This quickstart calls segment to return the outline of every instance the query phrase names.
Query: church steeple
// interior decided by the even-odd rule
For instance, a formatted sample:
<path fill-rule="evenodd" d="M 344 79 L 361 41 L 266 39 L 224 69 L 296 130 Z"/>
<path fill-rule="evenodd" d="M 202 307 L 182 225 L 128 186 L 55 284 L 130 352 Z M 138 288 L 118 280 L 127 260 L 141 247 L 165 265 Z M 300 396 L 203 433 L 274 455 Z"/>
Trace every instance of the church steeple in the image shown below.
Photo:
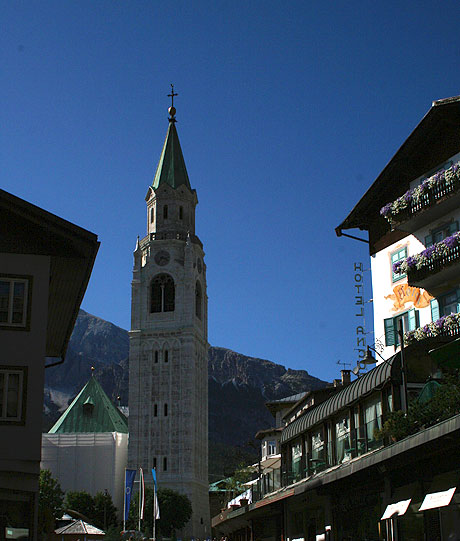
<path fill-rule="evenodd" d="M 153 182 L 149 187 L 146 197 L 147 209 L 147 233 L 163 234 L 172 238 L 171 234 L 184 239 L 188 232 L 193 236 L 195 232 L 195 207 L 198 202 L 196 192 L 191 187 L 175 124 L 175 118 L 176 110 L 173 104 L 168 108 L 169 116 L 169 124 L 165 140 Z M 173 85 L 171 85 L 173 91 L 169 95 L 173 100 L 175 95 Z"/>
<path fill-rule="evenodd" d="M 190 183 L 175 124 L 175 119 L 172 115 L 169 120 L 169 124 L 166 136 L 161 155 L 152 185 L 155 190 L 162 184 L 166 184 L 175 189 L 179 186 L 184 185 L 191 190 Z"/>

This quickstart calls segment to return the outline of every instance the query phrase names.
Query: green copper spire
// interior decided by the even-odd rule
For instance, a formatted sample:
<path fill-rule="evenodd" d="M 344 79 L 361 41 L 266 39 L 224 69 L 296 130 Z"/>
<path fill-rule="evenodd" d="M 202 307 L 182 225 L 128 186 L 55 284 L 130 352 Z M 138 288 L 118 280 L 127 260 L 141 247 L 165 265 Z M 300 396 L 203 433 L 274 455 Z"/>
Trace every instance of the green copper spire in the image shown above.
<path fill-rule="evenodd" d="M 155 190 L 162 184 L 167 184 L 174 189 L 181 185 L 186 185 L 191 191 L 191 188 L 177 132 L 175 125 L 176 121 L 175 116 L 176 111 L 172 100 L 172 105 L 168 110 L 170 116 L 168 129 L 159 162 L 152 186 Z M 168 95 L 173 98 L 177 95 L 174 91 L 173 85 L 171 85 L 172 89 L 172 93 Z"/>
<path fill-rule="evenodd" d="M 88 382 L 51 429 L 48 433 L 90 433 L 113 432 L 128 433 L 128 428 L 127 419 L 113 404 L 93 375 Z"/>

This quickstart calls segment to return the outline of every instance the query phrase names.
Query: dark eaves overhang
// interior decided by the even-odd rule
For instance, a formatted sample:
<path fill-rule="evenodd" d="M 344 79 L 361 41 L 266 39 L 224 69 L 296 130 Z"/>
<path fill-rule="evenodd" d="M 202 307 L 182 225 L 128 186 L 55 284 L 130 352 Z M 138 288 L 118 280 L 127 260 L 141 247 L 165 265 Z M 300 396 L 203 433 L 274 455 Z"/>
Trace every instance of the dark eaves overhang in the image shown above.
<path fill-rule="evenodd" d="M 46 348 L 46 356 L 63 359 L 65 355 L 82 300 L 85 293 L 100 244 L 96 235 L 11 194 L 0 189 L 0 252 L 7 253 L 42 255 L 50 257 L 50 275 Z"/>
<path fill-rule="evenodd" d="M 400 357 L 398 352 L 392 358 L 378 365 L 364 375 L 357 379 L 337 393 L 317 406 L 307 411 L 303 415 L 292 422 L 284 428 L 281 438 L 281 443 L 285 443 L 297 437 L 310 428 L 338 412 L 343 408 L 347 407 L 378 389 L 391 379 L 399 379 L 399 362 L 394 361 Z"/>
<path fill-rule="evenodd" d="M 369 230 L 373 222 L 385 219 L 380 216 L 380 209 L 387 203 L 394 200 L 408 190 L 410 182 L 449 158 L 460 150 L 460 139 L 459 135 L 460 119 L 460 96 L 434 101 L 430 109 L 396 153 L 361 199 L 341 224 L 335 228 L 337 236 L 341 236 L 344 230 L 352 229 Z"/>

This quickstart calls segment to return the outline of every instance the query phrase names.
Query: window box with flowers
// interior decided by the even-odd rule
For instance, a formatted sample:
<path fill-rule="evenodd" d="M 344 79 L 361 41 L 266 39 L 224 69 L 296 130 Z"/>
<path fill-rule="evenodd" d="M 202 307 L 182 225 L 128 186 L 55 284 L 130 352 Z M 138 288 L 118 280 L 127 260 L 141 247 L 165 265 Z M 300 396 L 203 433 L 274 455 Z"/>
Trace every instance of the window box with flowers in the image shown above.
<path fill-rule="evenodd" d="M 402 222 L 410 218 L 419 212 L 424 210 L 446 197 L 456 192 L 460 189 L 460 162 L 457 162 L 447 169 L 438 172 L 426 179 L 414 188 L 407 191 L 401 196 L 381 208 L 380 213 L 391 225 Z"/>
<path fill-rule="evenodd" d="M 416 283 L 425 278 L 429 275 L 439 271 L 448 266 L 460 261 L 460 232 L 457 232 L 452 235 L 437 243 L 430 246 L 418 254 L 410 256 L 403 260 L 394 263 L 393 268 L 393 274 L 407 274 L 409 283 Z"/>

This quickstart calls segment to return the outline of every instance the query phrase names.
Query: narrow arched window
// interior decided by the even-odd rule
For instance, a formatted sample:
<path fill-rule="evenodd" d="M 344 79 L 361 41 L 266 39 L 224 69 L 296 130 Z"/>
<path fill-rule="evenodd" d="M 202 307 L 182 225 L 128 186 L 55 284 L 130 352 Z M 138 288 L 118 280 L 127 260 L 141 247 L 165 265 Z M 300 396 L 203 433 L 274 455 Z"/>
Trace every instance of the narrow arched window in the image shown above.
<path fill-rule="evenodd" d="M 183 220 L 183 208 L 181 205 L 179 208 L 179 219 L 182 220 Z"/>
<path fill-rule="evenodd" d="M 202 318 L 202 292 L 201 285 L 199 281 L 196 282 L 195 297 L 195 312 L 196 316 L 200 319 Z"/>
<path fill-rule="evenodd" d="M 163 219 L 167 219 L 168 217 L 168 205 L 164 205 L 163 210 Z"/>
<path fill-rule="evenodd" d="M 151 302 L 150 311 L 151 313 L 158 312 L 165 312 L 174 311 L 175 307 L 175 286 L 173 278 L 166 274 L 159 274 L 152 280 L 151 289 Z"/>
<path fill-rule="evenodd" d="M 150 212 L 150 222 L 153 223 L 154 219 L 154 209 L 155 208 L 151 207 Z"/>
<path fill-rule="evenodd" d="M 154 362 L 157 363 L 158 363 L 159 357 L 159 352 L 156 350 L 154 353 Z"/>
<path fill-rule="evenodd" d="M 169 352 L 170 351 L 166 350 L 164 352 L 164 362 L 167 363 L 169 362 Z"/>
<path fill-rule="evenodd" d="M 168 404 L 165 403 L 164 406 L 164 416 L 167 416 L 168 414 Z"/>

